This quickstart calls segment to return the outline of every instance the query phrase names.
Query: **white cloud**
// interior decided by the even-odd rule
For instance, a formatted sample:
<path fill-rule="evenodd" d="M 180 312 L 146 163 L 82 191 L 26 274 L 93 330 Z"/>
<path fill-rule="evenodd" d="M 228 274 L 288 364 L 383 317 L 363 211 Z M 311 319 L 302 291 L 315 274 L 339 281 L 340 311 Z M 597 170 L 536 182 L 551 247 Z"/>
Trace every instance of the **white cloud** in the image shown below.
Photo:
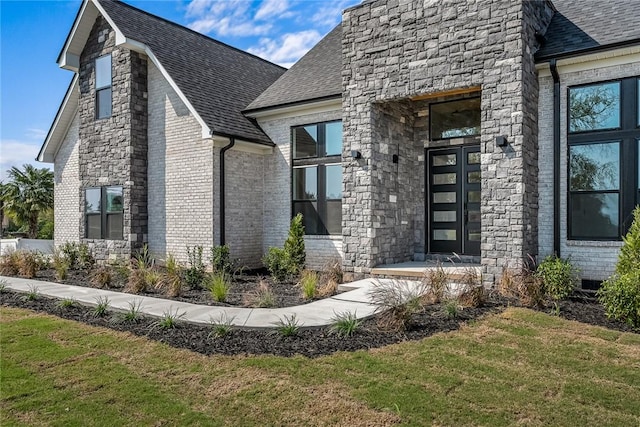
<path fill-rule="evenodd" d="M 193 19 L 188 25 L 191 29 L 205 34 L 212 33 L 219 36 L 240 36 L 245 37 L 249 36 L 264 35 L 271 31 L 272 27 L 272 23 L 267 23 L 257 24 L 252 16 L 251 3 L 245 0 L 227 0 L 223 1 L 207 0 L 193 0 L 187 7 L 186 17 Z M 269 10 L 277 10 L 277 4 L 267 9 L 265 13 L 269 13 Z"/>
<path fill-rule="evenodd" d="M 257 11 L 255 15 L 255 20 L 262 20 L 274 17 L 282 18 L 287 17 L 293 14 L 288 10 L 290 7 L 288 0 L 264 0 Z"/>
<path fill-rule="evenodd" d="M 28 128 L 27 131 L 26 136 L 30 139 L 40 140 L 44 141 L 47 135 L 47 131 L 45 130 L 40 129 L 36 128 Z"/>
<path fill-rule="evenodd" d="M 361 0 L 343 0 L 337 1 L 323 2 L 321 7 L 311 16 L 311 22 L 324 27 L 333 27 L 341 22 L 342 11 L 348 7 L 358 4 Z"/>
<path fill-rule="evenodd" d="M 31 164 L 38 168 L 47 168 L 52 169 L 52 165 L 38 162 L 34 159 L 38 154 L 41 142 L 32 142 L 13 140 L 2 140 L 0 143 L 0 181 L 7 182 L 7 176 L 6 172 L 13 166 L 20 168 L 25 164 Z"/>
<path fill-rule="evenodd" d="M 259 46 L 250 48 L 249 47 L 248 51 L 260 57 L 279 64 L 286 67 L 290 66 L 311 49 L 322 37 L 316 30 L 309 30 L 296 33 L 288 33 L 281 36 L 277 41 L 270 38 L 264 38 L 259 41 Z"/>

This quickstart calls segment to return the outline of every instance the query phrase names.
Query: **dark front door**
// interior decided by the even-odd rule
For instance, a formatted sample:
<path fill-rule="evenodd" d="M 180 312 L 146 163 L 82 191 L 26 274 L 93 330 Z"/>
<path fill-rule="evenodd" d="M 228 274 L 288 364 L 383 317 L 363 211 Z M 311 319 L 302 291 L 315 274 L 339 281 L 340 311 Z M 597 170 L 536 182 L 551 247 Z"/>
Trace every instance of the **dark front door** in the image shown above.
<path fill-rule="evenodd" d="M 427 198 L 428 232 L 427 244 L 430 253 L 457 253 L 463 255 L 480 255 L 480 208 L 481 196 L 480 151 L 479 146 L 463 146 L 454 148 L 433 149 L 427 150 Z"/>

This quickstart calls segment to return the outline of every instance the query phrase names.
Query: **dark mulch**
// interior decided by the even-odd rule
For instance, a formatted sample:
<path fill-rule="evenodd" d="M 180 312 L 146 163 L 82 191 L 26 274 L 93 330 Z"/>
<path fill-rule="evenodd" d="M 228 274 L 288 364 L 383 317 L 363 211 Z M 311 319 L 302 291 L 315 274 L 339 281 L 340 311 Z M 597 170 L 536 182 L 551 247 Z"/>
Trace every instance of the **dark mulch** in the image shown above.
<path fill-rule="evenodd" d="M 180 297 L 167 297 L 161 290 L 149 289 L 140 293 L 139 295 L 169 299 L 203 305 L 230 306 L 246 306 L 250 305 L 247 297 L 258 288 L 261 281 L 266 282 L 274 296 L 275 303 L 274 307 L 286 307 L 300 305 L 309 302 L 303 299 L 299 288 L 293 281 L 277 282 L 273 281 L 265 269 L 246 271 L 240 274 L 235 274 L 225 303 L 220 303 L 215 301 L 208 290 L 200 288 L 190 288 L 184 284 Z M 56 280 L 55 269 L 47 268 L 39 270 L 33 279 L 86 287 L 93 287 L 90 283 L 90 273 L 83 270 L 69 270 L 66 280 Z M 114 280 L 112 284 L 101 289 L 120 292 L 124 292 L 125 282 Z"/>
<path fill-rule="evenodd" d="M 41 296 L 36 301 L 26 301 L 23 294 L 11 291 L 4 291 L 0 296 L 0 305 L 24 308 L 94 325 L 132 333 L 165 343 L 174 347 L 187 349 L 205 354 L 271 354 L 281 356 L 290 356 L 299 354 L 309 357 L 315 357 L 341 351 L 351 351 L 374 348 L 409 340 L 418 340 L 440 332 L 457 330 L 461 324 L 504 309 L 508 302 L 500 297 L 493 297 L 481 308 L 464 308 L 454 320 L 445 316 L 441 305 L 427 306 L 424 312 L 415 317 L 412 327 L 404 332 L 394 332 L 382 331 L 377 328 L 375 318 L 364 321 L 353 336 L 345 338 L 332 334 L 328 328 L 303 329 L 294 337 L 283 337 L 273 330 L 255 330 L 233 329 L 229 335 L 217 338 L 211 335 L 212 326 L 191 324 L 182 322 L 176 329 L 163 330 L 157 323 L 157 319 L 143 318 L 138 323 L 124 322 L 117 313 L 111 313 L 105 318 L 93 318 L 92 308 L 81 306 L 61 308 L 58 300 Z M 628 325 L 607 319 L 601 306 L 593 301 L 580 298 L 563 302 L 561 306 L 561 315 L 570 319 L 623 331 L 633 331 Z"/>

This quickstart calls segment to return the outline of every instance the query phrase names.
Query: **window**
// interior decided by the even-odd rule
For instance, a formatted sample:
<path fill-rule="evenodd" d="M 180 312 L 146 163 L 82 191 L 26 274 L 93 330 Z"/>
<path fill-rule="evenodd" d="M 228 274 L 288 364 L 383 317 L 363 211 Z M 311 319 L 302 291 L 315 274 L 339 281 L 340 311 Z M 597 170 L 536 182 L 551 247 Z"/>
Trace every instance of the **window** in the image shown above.
<path fill-rule="evenodd" d="M 569 88 L 568 99 L 568 178 L 568 233 L 570 239 L 604 240 L 618 240 L 627 230 L 632 220 L 632 211 L 635 205 L 640 203 L 640 176 L 637 172 L 640 161 L 640 135 L 638 111 L 640 102 L 639 79 L 632 78 L 618 81 L 593 84 Z"/>
<path fill-rule="evenodd" d="M 292 128 L 293 164 L 292 180 L 293 214 L 302 213 L 304 219 L 305 231 L 307 235 L 341 234 L 342 169 L 341 162 L 342 140 L 342 125 L 340 121 L 301 126 Z"/>
<path fill-rule="evenodd" d="M 465 99 L 434 104 L 430 104 L 430 134 L 431 140 L 435 140 L 453 138 L 468 137 L 480 135 L 481 119 L 481 103 L 480 98 Z"/>
<path fill-rule="evenodd" d="M 89 188 L 85 189 L 85 216 L 86 218 L 85 237 L 91 239 L 123 240 L 123 212 L 124 208 L 123 199 L 123 188 L 119 186 L 103 187 Z"/>
<path fill-rule="evenodd" d="M 112 113 L 112 94 L 111 90 L 112 80 L 112 74 L 111 55 L 106 55 L 96 59 L 95 66 L 95 78 L 96 100 L 96 118 L 98 119 L 110 117 Z"/>

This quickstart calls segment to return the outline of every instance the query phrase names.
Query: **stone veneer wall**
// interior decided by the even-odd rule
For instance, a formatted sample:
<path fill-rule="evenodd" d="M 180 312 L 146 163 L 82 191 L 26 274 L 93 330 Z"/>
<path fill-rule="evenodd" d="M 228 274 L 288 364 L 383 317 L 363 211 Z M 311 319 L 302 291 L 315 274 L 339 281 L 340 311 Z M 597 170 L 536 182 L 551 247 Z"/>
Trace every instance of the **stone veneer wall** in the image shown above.
<path fill-rule="evenodd" d="M 600 82 L 628 77 L 640 76 L 640 63 L 631 59 L 626 65 L 623 60 L 617 59 L 618 65 L 608 65 L 606 60 L 592 62 L 588 64 L 588 70 L 578 71 L 566 71 L 559 67 L 561 88 L 560 139 L 560 219 L 560 256 L 570 258 L 572 263 L 579 268 L 582 279 L 597 280 L 604 280 L 613 273 L 622 242 L 600 241 L 582 241 L 568 240 L 567 220 L 568 214 L 567 185 L 568 181 L 567 172 L 568 153 L 567 140 L 567 90 L 569 86 Z M 538 150 L 540 168 L 539 181 L 539 221 L 540 225 L 539 244 L 539 256 L 543 257 L 553 253 L 553 85 L 553 79 L 549 75 L 539 78 L 539 87 L 540 107 L 538 117 L 540 129 Z"/>
<path fill-rule="evenodd" d="M 155 65 L 150 62 L 148 66 L 148 107 L 149 115 L 148 138 L 148 169 L 149 249 L 157 258 L 164 259 L 170 253 L 182 262 L 187 262 L 187 246 L 202 246 L 207 249 L 214 245 L 213 224 L 217 217 L 214 213 L 214 194 L 218 188 L 214 186 L 219 180 L 214 175 L 214 152 L 211 141 L 202 140 L 200 125 Z"/>
<path fill-rule="evenodd" d="M 68 242 L 78 242 L 80 238 L 78 231 L 83 216 L 80 207 L 79 152 L 79 117 L 77 112 L 56 155 L 54 165 L 54 198 L 55 202 L 54 209 L 54 241 L 58 245 Z"/>
<path fill-rule="evenodd" d="M 293 117 L 282 117 L 274 119 L 259 119 L 259 124 L 264 131 L 276 145 L 273 154 L 265 158 L 264 171 L 263 228 L 263 254 L 267 251 L 269 247 L 282 247 L 287 236 L 291 218 L 291 128 L 295 126 L 337 120 L 341 119 L 341 110 L 304 114 Z M 342 238 L 338 236 L 306 236 L 305 241 L 307 256 L 307 264 L 309 268 L 319 269 L 329 262 L 341 260 L 342 254 Z"/>
<path fill-rule="evenodd" d="M 406 194 L 395 194 L 395 182 L 387 177 L 393 166 L 375 129 L 380 129 L 378 107 L 379 102 L 407 100 L 415 96 L 476 87 L 481 87 L 482 219 L 482 258 L 484 283 L 491 284 L 504 265 L 518 265 L 537 250 L 537 129 L 535 123 L 537 108 L 537 80 L 533 58 L 537 46 L 534 35 L 535 30 L 543 31 L 553 14 L 548 3 L 541 1 L 420 1 L 378 0 L 349 9 L 343 13 L 343 109 L 344 149 L 343 153 L 345 190 L 343 196 L 344 271 L 351 277 L 363 276 L 379 263 L 408 259 L 404 238 L 387 245 L 406 233 L 401 219 L 384 227 L 375 228 L 380 218 L 396 218 L 397 206 L 404 206 Z M 497 135 L 507 135 L 510 145 L 504 149 L 496 147 L 494 140 Z M 363 159 L 359 162 L 347 162 L 351 150 L 361 150 Z M 395 196 L 398 204 L 388 203 Z"/>
<path fill-rule="evenodd" d="M 80 140 L 79 150 L 80 180 L 80 206 L 84 206 L 84 188 L 111 185 L 123 186 L 124 200 L 124 240 L 83 240 L 90 244 L 97 259 L 104 259 L 108 256 L 129 256 L 133 250 L 141 247 L 147 237 L 147 184 L 146 180 L 147 170 L 147 89 L 146 60 L 137 53 L 124 48 L 115 47 L 115 34 L 103 17 L 98 16 L 80 58 L 79 82 L 80 88 L 79 110 L 80 120 L 79 132 Z M 95 59 L 106 54 L 112 54 L 112 116 L 104 119 L 95 119 Z M 81 220 L 79 230 L 79 236 L 85 236 L 85 222 Z"/>

